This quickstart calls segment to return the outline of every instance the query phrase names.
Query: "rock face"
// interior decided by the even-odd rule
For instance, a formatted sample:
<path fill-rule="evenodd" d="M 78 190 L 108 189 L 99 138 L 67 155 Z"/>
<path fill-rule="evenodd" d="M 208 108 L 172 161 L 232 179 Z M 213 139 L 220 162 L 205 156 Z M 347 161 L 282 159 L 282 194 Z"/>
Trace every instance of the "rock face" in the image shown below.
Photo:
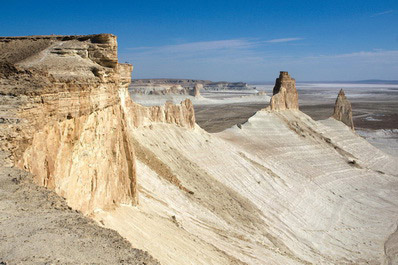
<path fill-rule="evenodd" d="M 131 128 L 142 125 L 146 119 L 154 121 L 174 123 L 192 128 L 195 122 L 192 105 L 188 100 L 179 107 L 171 104 L 153 109 L 143 107 L 132 102 L 128 95 L 127 89 L 130 83 L 132 66 L 128 64 L 119 64 L 117 60 L 117 47 L 116 36 L 109 34 L 83 36 L 52 36 L 10 37 L 0 38 L 0 121 L 0 148 L 10 152 L 16 165 L 32 173 L 35 183 L 52 189 L 65 198 L 70 206 L 89 214 L 97 208 L 107 209 L 119 204 L 138 204 L 138 198 L 136 180 L 135 155 L 131 141 Z"/>
<path fill-rule="evenodd" d="M 12 116 L 9 123 L 4 125 L 6 141 L 2 141 L 13 154 L 17 165 L 34 174 L 35 183 L 52 189 L 68 200 L 69 205 L 86 213 L 90 213 L 96 208 L 107 208 L 119 203 L 134 204 L 138 201 L 136 186 L 134 152 L 131 146 L 123 117 L 118 90 L 127 85 L 126 80 L 130 79 L 131 66 L 118 64 L 116 37 L 109 34 L 100 35 L 53 37 L 44 36 L 0 39 L 2 50 L 14 47 L 20 48 L 21 54 L 27 53 L 28 57 L 15 59 L 12 53 L 3 60 L 3 65 L 7 65 L 14 70 L 5 74 L 0 81 L 2 95 L 2 108 L 10 108 L 7 114 Z M 30 45 L 37 42 L 43 43 L 37 53 L 30 54 Z"/>
<path fill-rule="evenodd" d="M 339 93 L 335 103 L 334 112 L 332 117 L 342 122 L 352 129 L 354 130 L 354 127 L 352 115 L 352 108 L 351 104 L 347 98 L 346 97 L 343 89 L 341 89 Z"/>
<path fill-rule="evenodd" d="M 179 104 L 175 105 L 170 102 L 166 102 L 165 106 L 155 106 L 145 107 L 130 100 L 126 102 L 127 112 L 131 120 L 130 125 L 131 123 L 133 129 L 142 126 L 150 125 L 152 123 L 162 123 L 175 124 L 181 127 L 191 128 L 191 129 L 195 127 L 195 117 L 194 110 L 192 102 L 188 98 Z"/>
<path fill-rule="evenodd" d="M 299 109 L 298 102 L 298 93 L 296 89 L 295 79 L 291 78 L 288 72 L 281 71 L 279 76 L 276 80 L 275 85 L 273 89 L 273 96 L 271 100 L 269 109 L 274 110 L 285 110 L 290 109 L 297 110 Z"/>

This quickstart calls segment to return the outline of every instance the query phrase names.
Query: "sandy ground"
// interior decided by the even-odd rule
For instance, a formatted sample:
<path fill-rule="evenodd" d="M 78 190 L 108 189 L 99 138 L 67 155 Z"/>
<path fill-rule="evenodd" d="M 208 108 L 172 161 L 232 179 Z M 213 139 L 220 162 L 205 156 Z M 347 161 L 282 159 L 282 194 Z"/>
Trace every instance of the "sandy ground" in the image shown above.
<path fill-rule="evenodd" d="M 24 171 L 2 164 L 0 168 L 0 264 L 133 264 L 159 264 L 146 252 L 132 248 L 131 244 L 123 238 L 115 231 L 101 227 L 92 220 L 71 209 L 62 198 L 53 192 L 31 183 L 31 177 Z M 0 163 L 7 161 L 6 154 L 0 152 Z"/>

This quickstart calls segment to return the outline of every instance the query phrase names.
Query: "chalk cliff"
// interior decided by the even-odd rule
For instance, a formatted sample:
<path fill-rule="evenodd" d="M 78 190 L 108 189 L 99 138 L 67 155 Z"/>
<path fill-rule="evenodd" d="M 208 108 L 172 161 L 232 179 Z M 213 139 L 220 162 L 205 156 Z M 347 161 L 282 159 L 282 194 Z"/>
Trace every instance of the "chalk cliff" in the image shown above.
<path fill-rule="evenodd" d="M 146 120 L 174 123 L 192 128 L 195 122 L 192 105 L 188 100 L 179 106 L 168 104 L 164 107 L 146 108 L 132 102 L 127 95 L 127 89 L 130 83 L 132 66 L 128 64 L 119 64 L 117 58 L 117 47 L 116 36 L 109 34 L 83 36 L 52 36 L 8 37 L 0 38 L 1 60 L 0 86 L 1 90 L 1 148 L 10 151 L 16 164 L 33 174 L 36 183 L 54 190 L 67 199 L 69 205 L 88 214 L 98 208 L 107 209 L 119 204 L 138 204 L 136 178 L 135 157 L 129 130 L 132 126 L 139 126 Z"/>
<path fill-rule="evenodd" d="M 341 89 L 339 93 L 335 103 L 334 112 L 332 117 L 342 122 L 352 129 L 354 130 L 354 127 L 352 115 L 352 108 L 351 104 L 347 98 L 346 97 L 343 89 Z"/>
<path fill-rule="evenodd" d="M 294 109 L 299 110 L 298 101 L 298 93 L 296 87 L 295 79 L 291 78 L 288 72 L 281 71 L 279 76 L 276 80 L 275 85 L 273 89 L 273 95 L 271 99 L 270 106 L 269 108 L 272 110 L 279 110 Z"/>

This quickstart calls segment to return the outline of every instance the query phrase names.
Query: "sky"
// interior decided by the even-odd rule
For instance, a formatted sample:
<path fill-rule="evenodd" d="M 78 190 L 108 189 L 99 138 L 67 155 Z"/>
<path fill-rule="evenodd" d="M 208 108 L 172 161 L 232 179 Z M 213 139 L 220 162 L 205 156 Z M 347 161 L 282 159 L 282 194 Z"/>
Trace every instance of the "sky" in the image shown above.
<path fill-rule="evenodd" d="M 46 1 L 0 0 L 0 36 L 45 35 L 51 34 L 76 35 L 99 33 L 111 33 L 118 36 L 119 62 L 128 62 L 134 65 L 133 78 L 184 78 L 231 81 L 259 82 L 275 80 L 281 70 L 288 71 L 298 81 L 350 81 L 372 79 L 398 80 L 398 0 L 313 0 L 279 1 L 235 0 L 223 1 L 219 0 L 207 1 L 175 0 L 153 1 L 149 0 L 111 1 L 73 1 Z"/>

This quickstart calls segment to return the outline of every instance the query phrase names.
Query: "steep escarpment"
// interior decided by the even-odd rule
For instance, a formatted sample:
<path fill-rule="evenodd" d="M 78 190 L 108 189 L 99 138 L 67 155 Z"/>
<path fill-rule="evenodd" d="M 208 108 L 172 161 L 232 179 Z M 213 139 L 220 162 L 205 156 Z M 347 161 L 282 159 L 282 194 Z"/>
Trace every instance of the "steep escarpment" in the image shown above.
<path fill-rule="evenodd" d="M 147 123 L 147 121 L 173 123 L 183 127 L 194 128 L 195 121 L 192 103 L 188 99 L 179 105 L 168 104 L 160 107 L 146 108 L 131 101 L 127 89 L 131 80 L 132 65 L 126 64 L 119 64 L 117 58 L 117 46 L 116 37 L 110 34 L 82 36 L 52 36 L 8 37 L 0 38 L 1 60 L 0 85 L 1 89 L 1 148 L 10 152 L 13 159 L 17 165 L 33 174 L 35 183 L 52 189 L 67 199 L 69 205 L 88 214 L 97 209 L 109 209 L 121 203 L 133 205 L 138 203 L 134 149 L 131 136 L 131 129 Z"/>
<path fill-rule="evenodd" d="M 11 52 L 3 61 L 3 65 L 8 65 L 14 70 L 4 73 L 0 81 L 2 97 L 2 110 L 7 121 L 2 127 L 3 147 L 11 151 L 18 166 L 33 173 L 35 182 L 56 191 L 60 195 L 68 199 L 68 203 L 74 208 L 88 213 L 97 208 L 106 208 L 118 203 L 137 204 L 137 195 L 135 181 L 134 154 L 125 129 L 118 91 L 126 85 L 126 65 L 117 64 L 117 45 L 115 36 L 108 34 L 87 36 L 0 38 L 2 50 L 6 51 L 9 47 L 18 46 L 22 53 L 29 50 L 32 42 L 45 42 L 46 46 L 25 58 L 13 60 L 14 56 Z"/>

